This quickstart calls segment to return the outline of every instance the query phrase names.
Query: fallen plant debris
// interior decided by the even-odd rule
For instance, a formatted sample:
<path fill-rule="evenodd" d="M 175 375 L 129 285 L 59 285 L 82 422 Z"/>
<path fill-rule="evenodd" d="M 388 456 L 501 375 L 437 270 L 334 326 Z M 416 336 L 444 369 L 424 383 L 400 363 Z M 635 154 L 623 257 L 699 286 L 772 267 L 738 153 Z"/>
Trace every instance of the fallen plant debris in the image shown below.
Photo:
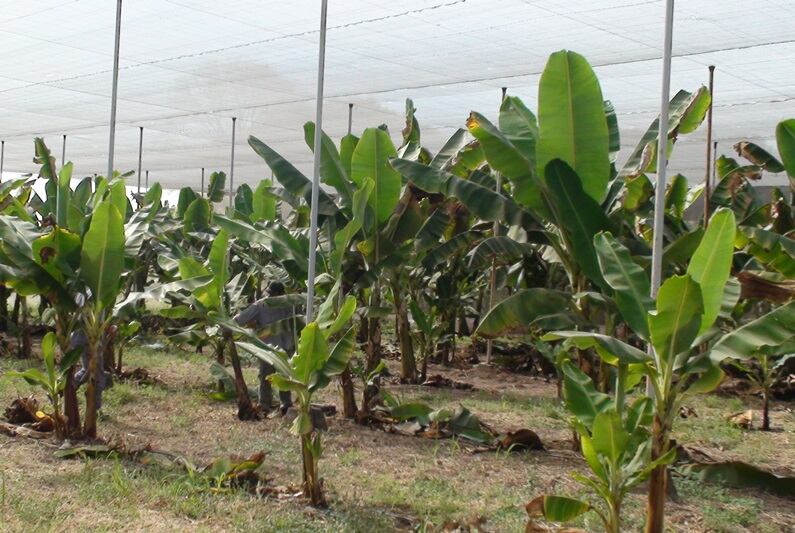
<path fill-rule="evenodd" d="M 0 422 L 0 433 L 4 434 L 11 437 L 15 437 L 19 436 L 23 437 L 27 437 L 35 439 L 43 439 L 51 437 L 53 433 L 34 430 L 24 426 L 16 425 L 1 421 Z"/>
<path fill-rule="evenodd" d="M 232 455 L 220 457 L 203 466 L 198 466 L 182 455 L 154 449 L 149 445 L 139 448 L 127 448 L 124 443 L 102 443 L 71 445 L 67 443 L 54 452 L 55 457 L 64 459 L 87 458 L 122 459 L 146 466 L 156 466 L 168 470 L 178 470 L 185 474 L 187 484 L 195 490 L 217 493 L 235 489 L 239 489 L 260 497 L 287 498 L 301 496 L 301 490 L 288 486 L 275 486 L 271 484 L 271 479 L 257 472 L 263 464 L 266 454 L 263 450 L 246 457 Z"/>
<path fill-rule="evenodd" d="M 524 428 L 514 431 L 510 431 L 497 438 L 496 447 L 499 449 L 511 451 L 516 450 L 543 450 L 544 446 L 539 436 L 534 431 Z"/>
<path fill-rule="evenodd" d="M 149 386 L 158 385 L 162 385 L 163 381 L 158 377 L 153 375 L 146 369 L 138 367 L 132 370 L 126 370 L 117 375 L 118 380 L 124 382 L 132 382 L 139 385 L 145 385 Z"/>
<path fill-rule="evenodd" d="M 52 417 L 40 410 L 39 404 L 33 395 L 25 397 L 19 397 L 13 400 L 11 404 L 5 409 L 4 415 L 8 423 L 3 431 L 8 435 L 32 436 L 37 435 L 33 438 L 44 438 L 36 434 L 40 433 L 47 434 L 54 430 L 54 421 Z M 12 429 L 12 425 L 22 428 L 22 432 L 16 429 Z"/>
<path fill-rule="evenodd" d="M 25 397 L 18 397 L 4 410 L 4 416 L 9 423 L 18 424 L 32 423 L 37 421 L 36 413 L 40 410 L 38 402 L 33 395 Z"/>
<path fill-rule="evenodd" d="M 680 472 L 685 475 L 694 477 L 700 481 L 712 483 L 739 489 L 752 489 L 765 491 L 782 497 L 795 498 L 795 476 L 782 476 L 741 461 L 724 461 L 726 462 L 703 463 L 694 463 L 686 465 L 680 468 Z"/>
<path fill-rule="evenodd" d="M 476 390 L 472 384 L 451 379 L 440 374 L 436 374 L 428 377 L 422 384 L 424 386 L 442 388 L 448 388 L 462 390 Z"/>
<path fill-rule="evenodd" d="M 387 404 L 373 411 L 374 420 L 380 423 L 386 431 L 411 436 L 417 436 L 430 439 L 442 439 L 455 437 L 462 438 L 481 446 L 475 452 L 503 450 L 511 451 L 530 450 L 544 450 L 540 437 L 530 429 L 522 429 L 500 433 L 482 421 L 464 406 L 459 405 L 455 410 L 441 409 L 434 410 L 423 402 L 409 402 L 399 403 L 390 396 L 386 396 Z"/>
<path fill-rule="evenodd" d="M 795 374 L 789 374 L 781 379 L 773 385 L 771 393 L 778 399 L 788 401 L 795 399 Z"/>
<path fill-rule="evenodd" d="M 733 414 L 728 416 L 727 419 L 729 423 L 740 428 L 744 429 L 749 430 L 753 428 L 753 418 L 754 418 L 752 410 L 747 410 L 742 412 Z"/>
<path fill-rule="evenodd" d="M 695 417 L 697 418 L 698 416 L 697 412 L 692 407 L 688 406 L 681 406 L 679 412 L 679 417 L 685 419 Z"/>
<path fill-rule="evenodd" d="M 795 498 L 795 475 L 781 475 L 743 461 L 735 460 L 721 460 L 714 457 L 702 449 L 690 446 L 677 446 L 677 453 L 678 473 L 701 481 L 739 489 L 753 489 L 762 490 L 781 497 Z"/>

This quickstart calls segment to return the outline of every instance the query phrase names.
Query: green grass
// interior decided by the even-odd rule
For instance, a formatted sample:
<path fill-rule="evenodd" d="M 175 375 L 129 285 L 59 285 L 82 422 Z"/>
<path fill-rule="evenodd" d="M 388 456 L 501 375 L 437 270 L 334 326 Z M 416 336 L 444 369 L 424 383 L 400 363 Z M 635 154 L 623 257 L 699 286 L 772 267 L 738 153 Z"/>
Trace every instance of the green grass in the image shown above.
<path fill-rule="evenodd" d="M 296 500 L 259 499 L 239 490 L 213 494 L 192 484 L 184 473 L 120 460 L 57 460 L 45 444 L 0 438 L 0 474 L 6 482 L 0 513 L 3 531 L 115 531 L 121 529 L 216 531 L 386 531 L 439 526 L 445 522 L 473 523 L 484 517 L 487 531 L 521 531 L 527 519 L 522 505 L 538 494 L 555 493 L 595 500 L 568 475 L 583 463 L 559 443 L 569 435 L 565 412 L 550 393 L 465 391 L 402 386 L 391 391 L 403 400 L 424 400 L 435 408 L 463 405 L 498 429 L 532 428 L 546 441 L 558 439 L 549 452 L 471 454 L 471 445 L 454 439 L 430 440 L 388 434 L 334 419 L 324 441 L 325 450 L 320 468 L 331 503 L 329 510 L 315 512 Z M 132 347 L 125 353 L 125 368 L 143 367 L 164 382 L 151 385 L 119 383 L 107 391 L 100 434 L 126 441 L 132 447 L 146 445 L 187 455 L 198 465 L 224 454 L 248 454 L 260 450 L 267 454 L 260 472 L 277 485 L 299 486 L 301 468 L 297 439 L 279 419 L 245 424 L 234 419 L 234 404 L 211 401 L 206 394 L 213 390 L 209 355 Z M 674 422 L 677 441 L 734 456 L 752 457 L 756 464 L 784 465 L 793 456 L 787 447 L 795 430 L 792 414 L 774 411 L 774 423 L 784 430 L 778 433 L 747 432 L 727 425 L 724 416 L 747 407 L 739 399 L 708 396 L 690 401 L 699 416 Z M 795 508 L 776 500 L 772 505 L 761 495 L 676 478 L 682 502 L 669 504 L 673 530 L 720 531 L 779 531 L 783 526 L 764 517 L 777 513 L 780 520 Z M 5 373 L 41 363 L 0 359 L 0 407 L 31 388 Z M 624 530 L 637 531 L 643 527 L 645 499 L 641 491 L 626 499 Z M 594 515 L 587 515 L 575 524 L 589 531 L 601 529 Z M 337 391 L 332 387 L 320 394 L 319 401 L 338 403 Z M 250 386 L 255 384 L 256 370 L 251 366 L 245 371 Z"/>

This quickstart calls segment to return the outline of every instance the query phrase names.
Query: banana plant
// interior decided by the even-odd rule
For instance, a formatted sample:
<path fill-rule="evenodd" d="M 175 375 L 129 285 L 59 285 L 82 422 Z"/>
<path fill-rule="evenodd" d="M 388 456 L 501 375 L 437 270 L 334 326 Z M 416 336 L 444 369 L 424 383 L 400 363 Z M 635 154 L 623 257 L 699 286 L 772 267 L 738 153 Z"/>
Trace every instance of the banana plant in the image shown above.
<path fill-rule="evenodd" d="M 217 362 L 224 363 L 224 354 L 228 349 L 234 373 L 234 380 L 239 420 L 257 420 L 260 416 L 258 409 L 252 403 L 244 377 L 240 358 L 232 340 L 235 334 L 246 330 L 236 327 L 231 317 L 249 303 L 241 294 L 247 283 L 242 272 L 230 279 L 230 248 L 233 244 L 229 232 L 222 228 L 212 240 L 206 262 L 201 261 L 188 253 L 177 259 L 179 281 L 151 287 L 146 291 L 129 295 L 116 309 L 121 309 L 139 300 L 156 298 L 169 292 L 176 304 L 160 312 L 164 315 L 173 318 L 190 318 L 194 320 L 190 333 L 213 345 Z"/>
<path fill-rule="evenodd" d="M 769 404 L 771 388 L 787 360 L 795 356 L 795 301 L 792 301 L 726 334 L 711 348 L 710 357 L 714 363 L 718 364 L 727 360 L 744 371 L 749 378 L 761 388 L 763 396 L 763 413 L 762 430 L 770 430 Z M 750 368 L 744 363 L 750 359 L 755 359 L 758 365 L 756 368 Z"/>
<path fill-rule="evenodd" d="M 638 284 L 637 265 L 632 264 L 627 251 L 612 241 L 610 247 L 614 250 L 603 274 L 613 290 L 624 295 L 626 305 L 619 308 L 627 323 L 641 339 L 648 340 L 654 351 L 648 356 L 617 338 L 598 333 L 579 331 L 557 331 L 544 336 L 545 340 L 568 339 L 580 348 L 592 348 L 608 364 L 619 365 L 618 380 L 622 379 L 621 364 L 626 364 L 628 369 L 645 374 L 655 396 L 651 434 L 651 462 L 660 461 L 671 449 L 670 433 L 679 405 L 686 394 L 710 391 L 721 381 L 723 374 L 703 345 L 721 345 L 721 330 L 714 325 L 724 304 L 730 273 L 736 228 L 734 213 L 723 207 L 714 213 L 707 229 L 684 274 L 670 277 L 663 283 L 654 301 L 637 299 L 646 287 Z M 666 476 L 666 465 L 658 462 L 651 472 L 646 531 L 656 533 L 663 531 Z M 777 323 L 778 317 L 775 311 L 757 319 L 765 326 Z M 630 314 L 644 313 L 645 321 L 634 320 Z M 616 385 L 617 392 L 625 389 L 620 381 Z"/>
<path fill-rule="evenodd" d="M 618 533 L 622 530 L 621 517 L 622 505 L 627 493 L 648 478 L 655 467 L 672 462 L 675 457 L 675 450 L 670 450 L 663 456 L 653 461 L 650 459 L 651 451 L 650 428 L 653 415 L 653 401 L 647 397 L 639 397 L 630 405 L 625 405 L 623 398 L 625 390 L 616 390 L 614 398 L 599 392 L 590 378 L 569 361 L 562 363 L 564 404 L 572 415 L 572 424 L 579 436 L 582 453 L 590 470 L 590 476 L 574 474 L 574 478 L 585 487 L 591 489 L 604 502 L 601 508 L 584 501 L 565 496 L 543 495 L 534 498 L 526 507 L 531 517 L 540 516 L 551 522 L 568 522 L 589 511 L 596 513 L 607 533 Z M 646 354 L 637 350 L 631 357 L 642 360 Z M 619 372 L 626 372 L 628 366 L 624 363 L 619 363 Z"/>
<path fill-rule="evenodd" d="M 633 179 L 650 190 L 651 182 L 647 175 L 654 167 L 654 148 L 659 133 L 656 121 L 651 125 L 621 171 L 616 170 L 615 162 L 619 144 L 614 109 L 604 99 L 595 73 L 583 56 L 570 51 L 561 51 L 551 55 L 542 75 L 538 98 L 538 118 L 516 97 L 505 97 L 500 108 L 499 125 L 493 124 L 481 114 L 472 112 L 467 122 L 467 130 L 476 140 L 487 167 L 481 161 L 474 164 L 474 172 L 463 173 L 470 179 L 460 179 L 461 169 L 428 167 L 413 161 L 398 159 L 392 163 L 406 178 L 429 193 L 441 193 L 459 199 L 483 220 L 497 220 L 511 228 L 511 234 L 522 238 L 492 237 L 477 245 L 486 253 L 509 250 L 519 260 L 523 257 L 542 257 L 533 264 L 559 264 L 568 277 L 566 291 L 570 298 L 593 290 L 610 291 L 600 269 L 593 237 L 601 232 L 608 232 L 631 242 L 631 248 L 647 255 L 650 251 L 645 235 L 638 236 L 635 231 L 637 215 L 628 206 L 637 186 L 632 185 Z M 540 289 L 553 288 L 536 285 L 531 272 L 527 272 L 512 299 L 499 303 L 481 322 L 475 334 L 487 336 L 527 326 L 527 322 L 494 323 L 498 317 L 505 319 L 531 313 Z M 669 143 L 672 147 L 679 135 L 693 132 L 702 121 L 709 102 L 709 94 L 702 88 L 693 93 L 682 91 L 673 98 L 670 114 Z M 588 299 L 578 298 L 571 301 L 586 321 L 596 322 L 601 311 L 588 304 Z M 498 191 L 481 177 L 487 171 L 499 171 L 507 180 Z"/>
<path fill-rule="evenodd" d="M 332 379 L 346 369 L 355 345 L 355 328 L 351 327 L 332 345 L 331 339 L 339 332 L 346 328 L 356 310 L 356 298 L 350 294 L 340 305 L 339 293 L 341 283 L 337 281 L 324 303 L 320 306 L 316 320 L 306 325 L 301 332 L 296 354 L 287 360 L 285 354 L 261 343 L 236 342 L 241 349 L 273 365 L 276 373 L 268 377 L 279 390 L 290 390 L 297 395 L 299 411 L 290 431 L 300 438 L 303 470 L 303 493 L 313 506 L 321 506 L 325 504 L 318 464 L 322 451 L 321 435 L 313 423 L 312 400 L 315 393 L 328 385 Z"/>
<path fill-rule="evenodd" d="M 45 372 L 33 367 L 23 372 L 9 372 L 8 375 L 21 378 L 31 385 L 41 388 L 46 394 L 51 403 L 55 434 L 58 441 L 67 437 L 66 421 L 61 411 L 61 397 L 67 384 L 68 374 L 81 355 L 79 350 L 73 350 L 63 355 L 56 364 L 56 356 L 57 338 L 53 332 L 49 332 L 42 338 L 41 349 Z"/>
<path fill-rule="evenodd" d="M 125 271 L 124 264 L 125 237 L 123 216 L 111 200 L 102 200 L 94 208 L 88 230 L 83 238 L 80 254 L 80 263 L 79 276 L 87 289 L 85 303 L 81 310 L 81 319 L 87 338 L 88 381 L 86 387 L 86 411 L 83 433 L 86 438 L 97 438 L 97 417 L 96 390 L 99 378 L 99 359 L 103 353 L 102 345 L 106 332 L 114 317 L 112 311 L 121 287 L 122 277 Z"/>
<path fill-rule="evenodd" d="M 371 283 L 358 285 L 359 298 L 368 305 L 363 315 L 366 366 L 371 370 L 377 366 L 381 358 L 381 335 L 380 318 L 382 287 L 378 280 L 384 254 L 381 234 L 401 198 L 401 176 L 389 164 L 389 159 L 397 154 L 388 132 L 381 128 L 368 128 L 359 139 L 351 134 L 342 139 L 339 151 L 326 134 L 321 132 L 321 180 L 336 189 L 341 205 L 337 205 L 333 199 L 321 189 L 319 200 L 319 255 L 329 260 L 319 265 L 336 278 L 338 271 L 343 273 L 346 287 L 353 287 L 357 277 L 366 277 Z M 298 199 L 303 197 L 308 204 L 311 199 L 311 181 L 261 140 L 251 137 L 249 143 L 271 168 L 275 177 L 292 197 L 296 210 L 305 207 Z M 349 371 L 342 375 L 345 416 L 353 417 L 351 397 L 353 393 Z M 314 123 L 306 123 L 305 128 L 307 143 L 313 149 Z"/>
<path fill-rule="evenodd" d="M 133 320 L 124 322 L 119 325 L 117 337 L 118 337 L 117 350 L 114 372 L 117 374 L 122 374 L 124 349 L 126 346 L 141 329 L 141 322 L 137 320 Z"/>

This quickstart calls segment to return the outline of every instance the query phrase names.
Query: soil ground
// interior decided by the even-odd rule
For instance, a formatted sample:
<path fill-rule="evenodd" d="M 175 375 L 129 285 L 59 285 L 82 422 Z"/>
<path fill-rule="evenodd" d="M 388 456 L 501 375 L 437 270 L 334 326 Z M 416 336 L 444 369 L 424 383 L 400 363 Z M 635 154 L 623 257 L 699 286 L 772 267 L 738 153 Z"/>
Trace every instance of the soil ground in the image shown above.
<path fill-rule="evenodd" d="M 523 504 L 536 495 L 554 493 L 589 497 L 569 474 L 585 471 L 583 460 L 571 448 L 571 432 L 557 398 L 555 384 L 540 378 L 481 365 L 461 370 L 431 366 L 429 372 L 472 384 L 475 390 L 454 390 L 388 383 L 389 391 L 398 398 L 423 400 L 435 408 L 465 406 L 492 427 L 504 431 L 528 427 L 538 433 L 547 450 L 516 453 L 499 452 L 473 453 L 474 447 L 461 439 L 433 440 L 390 433 L 357 425 L 338 416 L 330 417 L 320 468 L 330 502 L 328 510 L 313 510 L 296 498 L 258 498 L 240 490 L 213 492 L 199 489 L 183 475 L 127 461 L 103 459 L 57 459 L 51 441 L 0 436 L 0 531 L 387 531 L 438 530 L 457 526 L 485 531 L 523 532 L 526 520 Z M 132 347 L 125 354 L 125 366 L 146 368 L 159 382 L 151 386 L 117 382 L 107 393 L 99 433 L 107 439 L 182 454 L 198 465 L 228 454 L 247 456 L 261 450 L 267 455 L 260 471 L 276 485 L 299 486 L 300 478 L 299 443 L 281 418 L 246 423 L 236 420 L 234 404 L 209 399 L 214 384 L 209 372 L 209 356 L 167 348 L 161 349 Z M 712 395 L 692 399 L 686 404 L 696 413 L 675 422 L 676 441 L 705 451 L 715 458 L 745 460 L 779 473 L 792 475 L 795 462 L 795 417 L 792 404 L 776 403 L 771 414 L 775 431 L 742 430 L 727 423 L 726 416 L 750 408 L 759 410 L 758 398 Z M 666 507 L 670 531 L 739 531 L 772 532 L 795 530 L 795 501 L 755 491 L 730 489 L 674 475 L 678 498 Z M 45 396 L 5 372 L 40 365 L 39 361 L 0 360 L 0 407 L 5 407 L 16 397 L 34 392 L 42 404 Z M 627 500 L 625 531 L 642 530 L 645 496 L 639 489 Z M 320 401 L 340 405 L 338 390 L 333 385 L 321 394 Z M 577 524 L 590 532 L 601 529 L 592 515 Z M 256 383 L 252 364 L 246 371 L 250 387 Z"/>

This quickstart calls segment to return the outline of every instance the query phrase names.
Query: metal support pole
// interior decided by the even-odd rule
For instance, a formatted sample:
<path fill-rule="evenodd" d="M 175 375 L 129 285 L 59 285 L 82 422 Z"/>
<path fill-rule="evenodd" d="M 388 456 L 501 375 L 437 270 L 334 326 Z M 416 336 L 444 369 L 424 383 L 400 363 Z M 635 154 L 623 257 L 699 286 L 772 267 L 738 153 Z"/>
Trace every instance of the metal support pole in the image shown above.
<path fill-rule="evenodd" d="M 201 169 L 201 196 L 204 197 L 205 193 L 205 169 L 203 166 Z"/>
<path fill-rule="evenodd" d="M 67 136 L 65 133 L 62 137 L 62 151 L 61 166 L 65 165 L 66 163 L 66 144 Z"/>
<path fill-rule="evenodd" d="M 714 77 L 715 65 L 709 65 L 709 82 L 710 104 L 708 109 L 707 122 L 706 160 L 706 168 L 704 184 L 704 227 L 707 228 L 709 219 L 709 199 L 711 195 L 711 166 L 713 158 L 711 151 L 712 151 L 713 106 L 714 102 Z"/>
<path fill-rule="evenodd" d="M 713 145 L 713 150 L 712 173 L 712 183 L 713 189 L 718 185 L 717 180 L 717 156 L 718 142 L 714 140 Z"/>
<path fill-rule="evenodd" d="M 115 35 L 114 57 L 113 66 L 113 76 L 111 102 L 109 145 L 107 176 L 106 176 L 109 181 L 113 175 L 115 139 L 116 117 L 117 102 L 119 67 L 120 38 L 121 24 L 121 20 L 122 0 L 117 0 Z"/>
<path fill-rule="evenodd" d="M 489 311 L 495 306 L 496 281 L 496 263 L 493 258 L 491 267 L 489 291 Z M 486 363 L 491 364 L 493 348 L 493 340 L 488 338 L 486 349 Z M 502 187 L 502 175 L 498 171 L 496 174 L 496 192 L 501 195 Z M 498 220 L 495 220 L 493 224 L 493 236 L 497 237 L 499 234 L 500 225 Z M 501 92 L 501 104 L 505 100 L 507 93 L 507 87 L 502 87 Z"/>
<path fill-rule="evenodd" d="M 655 190 L 651 279 L 651 296 L 655 299 L 661 283 L 662 266 L 664 215 L 666 184 L 667 156 L 668 127 L 669 123 L 669 105 L 673 30 L 674 0 L 666 0 L 665 7 L 665 27 L 660 114 L 658 121 L 657 178 Z M 650 378 L 646 379 L 646 396 L 654 398 L 654 391 Z M 649 343 L 647 349 L 650 355 L 657 358 L 652 345 Z"/>
<path fill-rule="evenodd" d="M 4 153 L 5 141 L 3 140 L 4 141 L 0 141 L 0 181 L 1 183 L 3 178 L 4 158 Z"/>
<path fill-rule="evenodd" d="M 349 136 L 352 132 L 352 116 L 354 104 L 349 102 L 348 107 L 349 105 L 348 120 L 348 127 L 347 132 Z"/>
<path fill-rule="evenodd" d="M 236 122 L 236 117 L 232 117 L 232 141 L 231 152 L 230 171 L 229 194 L 229 202 L 230 216 L 233 205 L 234 183 L 234 170 L 235 148 Z"/>
<path fill-rule="evenodd" d="M 322 0 L 319 42 L 315 130 L 314 131 L 314 152 L 310 222 L 310 240 L 308 264 L 306 317 L 306 324 L 311 322 L 313 318 L 314 286 L 316 266 L 317 232 L 318 204 L 320 173 L 321 140 L 323 101 L 327 14 L 328 0 Z"/>
<path fill-rule="evenodd" d="M 137 181 L 137 193 L 140 194 L 141 190 L 141 181 L 142 173 L 141 175 L 142 161 L 143 132 L 144 128 L 139 126 L 139 149 L 138 158 Z"/>
<path fill-rule="evenodd" d="M 660 114 L 658 123 L 657 176 L 655 191 L 655 196 L 651 282 L 651 296 L 655 298 L 661 283 L 662 265 L 664 213 L 666 185 L 667 155 L 669 117 L 669 106 L 673 28 L 674 0 L 666 0 L 665 9 L 665 29 Z"/>
<path fill-rule="evenodd" d="M 148 186 L 149 180 L 149 170 L 146 170 L 145 173 L 145 187 L 147 190 L 148 192 L 149 184 Z"/>

